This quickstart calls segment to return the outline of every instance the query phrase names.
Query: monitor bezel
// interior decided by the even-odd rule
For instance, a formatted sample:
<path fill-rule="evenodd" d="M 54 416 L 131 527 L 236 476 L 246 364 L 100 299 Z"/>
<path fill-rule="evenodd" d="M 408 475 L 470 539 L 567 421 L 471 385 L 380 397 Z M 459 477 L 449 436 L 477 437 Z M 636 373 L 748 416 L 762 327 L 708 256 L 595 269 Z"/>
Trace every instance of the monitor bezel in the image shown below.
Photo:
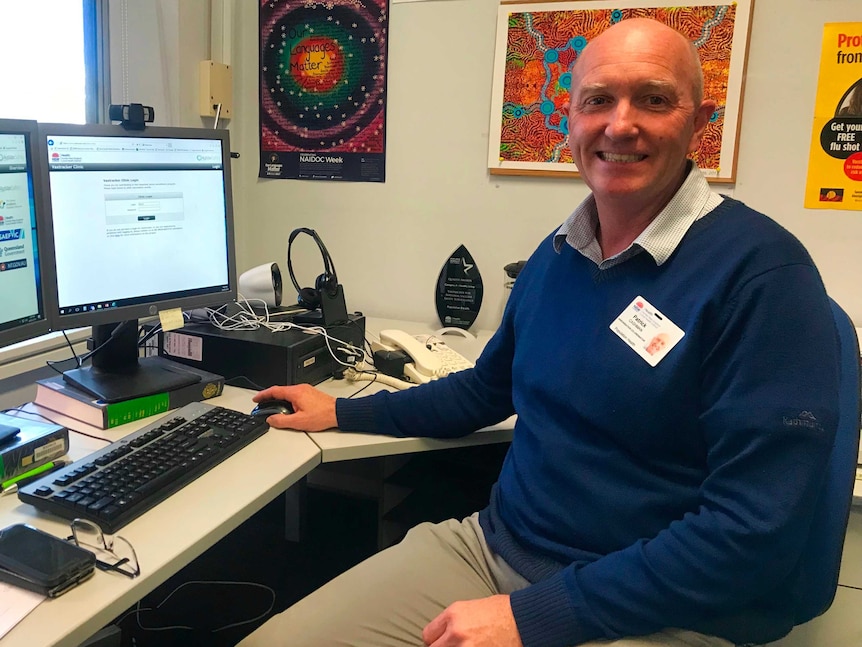
<path fill-rule="evenodd" d="M 42 318 L 36 321 L 18 324 L 17 326 L 0 331 L 0 348 L 39 337 L 50 332 L 53 326 L 52 314 L 55 309 L 52 300 L 54 292 L 53 286 L 54 277 L 52 224 L 48 205 L 45 199 L 47 188 L 39 143 L 41 141 L 37 122 L 33 120 L 11 119 L 0 119 L 0 132 L 12 134 L 23 134 L 27 139 L 27 146 L 31 172 L 34 206 L 36 213 L 37 246 L 40 282 L 38 287 L 42 306 Z"/>
<path fill-rule="evenodd" d="M 53 231 L 53 215 L 50 186 L 50 170 L 48 162 L 48 137 L 53 136 L 84 136 L 170 138 L 212 140 L 217 139 L 221 141 L 225 199 L 226 237 L 228 258 L 228 289 L 223 291 L 185 296 L 149 303 L 126 305 L 115 308 L 60 315 L 56 273 L 53 281 L 49 317 L 55 330 L 59 330 L 116 323 L 158 316 L 160 312 L 179 308 L 183 310 L 220 306 L 236 301 L 238 289 L 238 279 L 236 269 L 235 226 L 233 206 L 230 139 L 228 130 L 164 126 L 149 126 L 142 130 L 132 130 L 116 124 L 75 124 L 39 123 L 39 143 L 45 181 L 45 195 L 49 225 Z M 51 251 L 53 256 L 54 248 L 52 235 L 51 240 Z"/>

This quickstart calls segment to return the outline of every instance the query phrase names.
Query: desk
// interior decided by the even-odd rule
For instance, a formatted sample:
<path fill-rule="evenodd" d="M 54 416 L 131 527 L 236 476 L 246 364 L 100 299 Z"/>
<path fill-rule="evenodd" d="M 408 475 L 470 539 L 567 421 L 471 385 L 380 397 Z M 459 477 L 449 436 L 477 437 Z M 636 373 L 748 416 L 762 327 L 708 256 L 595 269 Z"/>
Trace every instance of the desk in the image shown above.
<path fill-rule="evenodd" d="M 133 580 L 113 574 L 97 571 L 92 579 L 58 598 L 43 602 L 0 641 L 1 647 L 40 647 L 46 645 L 76 647 L 219 540 L 313 469 L 320 461 L 320 450 L 305 434 L 271 430 L 119 531 L 135 547 L 141 566 L 141 575 Z M 68 525 L 59 518 L 45 514 L 11 496 L 0 497 L 0 526 L 25 522 L 58 536 L 68 536 Z M 249 391 L 227 387 L 223 395 L 208 402 L 247 412 L 252 408 Z M 104 445 L 100 442 L 71 433 L 70 458 L 79 458 Z M 158 418 L 154 417 L 111 430 L 94 430 L 87 432 L 115 440 Z M 83 430 L 82 422 L 72 427 Z"/>
<path fill-rule="evenodd" d="M 463 438 L 443 440 L 422 438 L 400 438 L 334 431 L 319 432 L 308 435 L 320 447 L 322 463 L 427 451 L 467 446 L 506 442 L 511 441 L 515 418 L 511 418 Z M 441 337 L 449 346 L 474 362 L 492 335 L 494 331 L 479 331 L 475 338 L 447 334 Z M 379 331 L 392 328 L 404 330 L 411 334 L 426 334 L 432 330 L 425 324 L 378 318 L 366 318 L 366 330 L 375 336 Z M 343 380 L 330 380 L 318 386 L 324 391 L 336 397 L 347 397 L 369 383 Z M 382 385 L 375 383 L 363 391 L 363 395 L 387 389 Z"/>
<path fill-rule="evenodd" d="M 336 461 L 506 441 L 510 440 L 513 424 L 511 420 L 463 439 L 443 441 L 409 438 L 391 438 L 334 431 L 309 435 L 281 430 L 271 430 L 119 531 L 136 549 L 143 573 L 134 580 L 98 571 L 91 580 L 56 599 L 43 602 L 0 641 L 0 647 L 40 647 L 44 645 L 76 647 L 225 536 L 262 507 L 312 471 L 323 460 Z M 10 497 L 0 497 L 0 528 L 23 521 L 60 537 L 69 535 L 67 523 Z M 73 428 L 114 441 L 159 418 L 157 416 L 105 431 L 93 428 L 46 410 L 46 415 Z M 225 386 L 224 394 L 207 402 L 245 412 L 252 410 L 251 391 Z M 472 360 L 476 358 L 492 333 L 483 331 L 476 339 L 444 337 L 451 346 Z M 430 332 L 430 326 L 384 319 L 370 319 L 367 328 L 373 333 L 391 327 L 414 333 Z M 72 433 L 69 457 L 74 461 L 102 447 L 105 443 Z M 350 395 L 367 384 L 329 380 L 319 387 L 337 397 Z M 372 385 L 366 393 L 381 389 L 381 385 Z"/>

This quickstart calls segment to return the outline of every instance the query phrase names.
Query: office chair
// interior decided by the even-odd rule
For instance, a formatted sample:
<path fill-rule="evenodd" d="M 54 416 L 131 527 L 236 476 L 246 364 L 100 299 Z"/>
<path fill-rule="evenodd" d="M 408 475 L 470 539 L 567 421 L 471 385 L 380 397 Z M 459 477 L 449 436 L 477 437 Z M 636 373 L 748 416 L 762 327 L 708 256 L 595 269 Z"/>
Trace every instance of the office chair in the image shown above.
<path fill-rule="evenodd" d="M 798 612 L 794 624 L 802 624 L 824 613 L 831 605 L 836 592 L 844 540 L 848 522 L 857 465 L 860 433 L 860 357 L 858 341 L 853 323 L 837 303 L 831 300 L 832 311 L 839 337 L 840 347 L 839 414 L 837 429 L 824 483 L 808 540 L 790 583 Z"/>

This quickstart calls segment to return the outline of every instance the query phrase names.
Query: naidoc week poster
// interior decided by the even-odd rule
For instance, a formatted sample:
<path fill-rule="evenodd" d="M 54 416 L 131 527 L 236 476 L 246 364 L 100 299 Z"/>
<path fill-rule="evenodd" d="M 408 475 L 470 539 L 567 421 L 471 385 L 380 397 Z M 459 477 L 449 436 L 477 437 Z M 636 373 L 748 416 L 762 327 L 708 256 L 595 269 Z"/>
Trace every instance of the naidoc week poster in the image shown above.
<path fill-rule="evenodd" d="M 266 0 L 261 2 L 259 14 L 260 42 L 260 177 L 378 182 L 385 182 L 385 111 L 389 0 Z"/>
<path fill-rule="evenodd" d="M 824 31 L 804 204 L 806 208 L 823 209 L 862 210 L 862 22 L 850 23 L 828 23 L 824 25 Z"/>

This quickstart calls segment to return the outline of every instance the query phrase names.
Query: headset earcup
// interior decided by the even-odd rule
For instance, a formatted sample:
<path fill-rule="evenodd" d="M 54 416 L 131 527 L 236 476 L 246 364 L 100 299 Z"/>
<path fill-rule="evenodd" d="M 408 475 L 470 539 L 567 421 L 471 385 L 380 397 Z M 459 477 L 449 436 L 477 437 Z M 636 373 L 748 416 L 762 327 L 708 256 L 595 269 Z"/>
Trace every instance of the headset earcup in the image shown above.
<path fill-rule="evenodd" d="M 298 295 L 298 305 L 310 310 L 317 309 L 320 305 L 320 294 L 318 290 L 313 288 L 302 288 Z"/>
<path fill-rule="evenodd" d="M 315 283 L 315 289 L 318 293 L 318 301 L 320 298 L 320 293 L 325 291 L 330 292 L 332 291 L 332 280 L 329 274 L 323 273 L 316 278 Z"/>

